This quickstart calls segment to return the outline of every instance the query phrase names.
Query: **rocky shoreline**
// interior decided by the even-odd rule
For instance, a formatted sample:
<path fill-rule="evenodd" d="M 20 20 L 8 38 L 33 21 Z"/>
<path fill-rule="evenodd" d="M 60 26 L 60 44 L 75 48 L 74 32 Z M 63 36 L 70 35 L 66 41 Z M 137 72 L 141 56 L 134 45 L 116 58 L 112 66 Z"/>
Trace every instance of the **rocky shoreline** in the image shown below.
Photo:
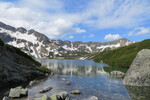
<path fill-rule="evenodd" d="M 79 95 L 83 92 L 82 91 L 78 90 L 73 90 L 69 92 L 65 91 L 61 91 L 61 92 L 50 95 L 45 94 L 47 93 L 47 92 L 52 90 L 54 88 L 52 87 L 46 86 L 48 87 L 45 87 L 39 90 L 38 92 L 44 95 L 38 98 L 33 98 L 29 100 L 71 100 L 70 97 L 70 95 Z M 4 96 L 2 100 L 12 100 L 18 98 L 28 97 L 28 93 L 29 89 L 28 87 L 31 87 L 35 84 L 36 84 L 37 81 L 35 80 L 33 81 L 32 81 L 27 85 L 29 86 L 25 88 L 21 87 L 23 86 L 14 87 L 16 88 L 11 88 L 8 94 L 8 96 Z M 98 100 L 98 97 L 94 96 L 92 96 L 88 99 L 86 100 Z M 65 82 L 63 83 L 67 83 L 69 82 L 69 86 L 68 84 L 65 85 L 68 85 L 68 89 L 70 84 L 71 86 L 71 81 L 67 81 L 63 78 L 64 79 L 60 79 Z"/>

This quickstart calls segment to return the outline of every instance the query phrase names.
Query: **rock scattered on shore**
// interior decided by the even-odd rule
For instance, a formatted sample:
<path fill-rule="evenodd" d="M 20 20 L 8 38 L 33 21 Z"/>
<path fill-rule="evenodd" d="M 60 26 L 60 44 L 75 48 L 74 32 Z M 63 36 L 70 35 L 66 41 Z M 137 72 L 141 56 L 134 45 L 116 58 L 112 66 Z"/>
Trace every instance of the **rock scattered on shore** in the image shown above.
<path fill-rule="evenodd" d="M 44 93 L 47 92 L 53 88 L 51 87 L 46 87 L 42 89 L 38 92 L 40 93 Z"/>
<path fill-rule="evenodd" d="M 50 100 L 48 96 L 44 94 L 41 98 L 35 99 L 36 100 Z"/>
<path fill-rule="evenodd" d="M 126 74 L 120 71 L 112 71 L 110 74 L 113 76 L 120 77 L 124 77 L 125 75 Z"/>
<path fill-rule="evenodd" d="M 74 90 L 70 92 L 72 93 L 70 94 L 78 94 L 82 93 L 78 90 Z"/>
<path fill-rule="evenodd" d="M 48 96 L 45 94 L 40 98 L 34 99 L 37 100 L 70 100 L 70 98 L 68 96 L 68 92 L 64 91 L 56 94 L 51 95 L 53 96 Z"/>
<path fill-rule="evenodd" d="M 68 92 L 64 91 L 56 94 L 54 94 L 51 96 L 50 97 L 51 100 L 65 100 L 68 96 Z"/>
<path fill-rule="evenodd" d="M 9 97 L 14 98 L 18 98 L 23 97 L 28 95 L 28 89 L 25 89 L 20 86 L 19 87 L 13 88 L 10 89 Z"/>

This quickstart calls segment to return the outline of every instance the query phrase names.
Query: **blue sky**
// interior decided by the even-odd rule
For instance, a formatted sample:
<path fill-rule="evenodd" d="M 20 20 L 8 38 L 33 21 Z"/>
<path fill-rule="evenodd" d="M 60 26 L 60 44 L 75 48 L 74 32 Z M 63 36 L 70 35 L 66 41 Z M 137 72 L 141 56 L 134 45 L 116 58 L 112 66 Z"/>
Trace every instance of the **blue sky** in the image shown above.
<path fill-rule="evenodd" d="M 51 39 L 58 39 L 74 41 L 91 41 L 104 42 L 111 41 L 122 38 L 126 38 L 132 41 L 139 41 L 150 38 L 150 0 L 0 0 L 0 21 L 17 27 L 24 27 L 28 29 L 34 29 L 46 35 Z"/>

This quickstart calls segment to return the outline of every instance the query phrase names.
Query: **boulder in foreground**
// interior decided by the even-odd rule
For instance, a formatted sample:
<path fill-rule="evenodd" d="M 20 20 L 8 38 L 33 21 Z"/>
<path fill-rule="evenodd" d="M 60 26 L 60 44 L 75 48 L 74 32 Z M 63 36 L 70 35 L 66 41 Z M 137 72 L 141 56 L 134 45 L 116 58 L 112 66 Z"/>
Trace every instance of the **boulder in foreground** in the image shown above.
<path fill-rule="evenodd" d="M 124 77 L 123 83 L 126 85 L 141 86 L 150 86 L 150 50 L 148 49 L 144 49 L 142 50 L 138 53 L 136 57 L 132 63 L 129 69 L 126 74 L 125 79 Z"/>
<path fill-rule="evenodd" d="M 18 98 L 23 96 L 27 96 L 28 94 L 28 89 L 24 89 L 21 87 L 17 87 L 15 88 L 11 88 L 9 95 L 9 97 L 14 98 Z"/>

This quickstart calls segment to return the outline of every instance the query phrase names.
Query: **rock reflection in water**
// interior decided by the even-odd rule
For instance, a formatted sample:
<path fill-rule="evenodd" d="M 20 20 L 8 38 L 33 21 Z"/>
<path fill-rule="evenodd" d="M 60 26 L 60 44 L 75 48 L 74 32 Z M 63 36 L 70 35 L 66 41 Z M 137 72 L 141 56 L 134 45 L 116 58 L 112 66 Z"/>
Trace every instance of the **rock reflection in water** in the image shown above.
<path fill-rule="evenodd" d="M 43 63 L 41 64 L 45 66 L 46 66 L 50 69 L 54 71 L 56 73 L 60 75 L 89 75 L 102 74 L 107 75 L 107 74 L 103 69 L 104 66 L 109 66 L 105 64 L 96 63 L 88 60 L 87 61 L 77 60 L 54 60 L 46 61 L 42 61 L 38 60 Z"/>
<path fill-rule="evenodd" d="M 141 86 L 126 86 L 126 88 L 130 96 L 131 100 L 150 100 L 150 85 L 149 87 L 147 86 L 143 87 Z"/>

